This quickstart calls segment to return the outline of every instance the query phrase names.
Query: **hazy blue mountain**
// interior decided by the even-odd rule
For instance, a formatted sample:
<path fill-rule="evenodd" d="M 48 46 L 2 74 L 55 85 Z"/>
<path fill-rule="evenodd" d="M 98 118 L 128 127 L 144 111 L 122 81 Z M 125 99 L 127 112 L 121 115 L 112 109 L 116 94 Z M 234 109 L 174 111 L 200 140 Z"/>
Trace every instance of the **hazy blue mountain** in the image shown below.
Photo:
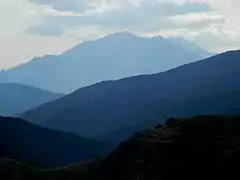
<path fill-rule="evenodd" d="M 55 100 L 63 96 L 63 94 L 56 94 L 49 91 L 47 91 L 32 87 L 20 84 L 10 83 L 0 83 L 0 115 L 5 116 L 12 116 L 17 115 L 26 111 L 30 109 L 35 108 L 38 106 L 53 100 Z"/>
<path fill-rule="evenodd" d="M 240 114 L 239 100 L 240 80 L 240 51 L 227 52 L 198 62 L 189 64 L 161 73 L 150 75 L 143 75 L 124 79 L 116 81 L 107 81 L 83 88 L 81 88 L 73 93 L 59 100 L 54 101 L 27 112 L 22 116 L 31 122 L 39 124 L 50 128 L 73 132 L 86 136 L 97 137 L 107 133 L 122 132 L 126 127 L 131 133 L 134 127 L 140 128 L 154 125 L 159 123 L 167 118 L 175 115 L 184 116 L 199 114 Z"/>
<path fill-rule="evenodd" d="M 108 151 L 110 146 L 98 141 L 91 139 L 81 137 L 71 133 L 66 133 L 59 131 L 55 131 L 40 127 L 29 123 L 20 119 L 8 118 L 0 117 L 0 158 L 9 158 L 31 164 L 35 166 L 43 168 L 63 166 L 64 165 L 78 162 L 83 160 L 87 160 L 91 157 L 93 157 L 101 155 L 105 155 Z"/>
<path fill-rule="evenodd" d="M 207 51 L 201 48 L 196 44 L 195 43 L 184 39 L 180 37 L 171 37 L 166 39 L 168 40 L 179 45 L 188 50 L 197 54 L 202 57 L 202 59 L 213 56 L 214 55 L 216 54 Z"/>
<path fill-rule="evenodd" d="M 180 65 L 202 59 L 203 56 L 198 53 L 188 50 L 179 45 L 161 37 L 149 38 L 142 38 L 126 32 L 127 33 L 120 33 L 112 34 L 103 38 L 93 41 L 82 43 L 62 54 L 57 56 L 52 55 L 36 58 L 25 64 L 23 64 L 9 70 L 0 72 L 0 82 L 15 82 L 30 85 L 55 92 L 61 92 L 68 93 L 81 87 L 99 82 L 105 80 L 114 80 L 126 77 L 138 75 L 155 73 L 176 67 Z"/>

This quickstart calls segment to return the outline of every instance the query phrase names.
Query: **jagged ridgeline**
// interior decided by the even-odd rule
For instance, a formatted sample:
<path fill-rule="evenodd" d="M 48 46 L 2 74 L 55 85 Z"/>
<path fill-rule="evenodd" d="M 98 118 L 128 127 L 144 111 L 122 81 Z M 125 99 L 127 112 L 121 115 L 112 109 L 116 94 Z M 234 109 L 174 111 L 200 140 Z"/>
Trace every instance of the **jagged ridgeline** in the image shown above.
<path fill-rule="evenodd" d="M 17 176 L 18 180 L 25 179 L 77 180 L 140 180 L 173 180 L 177 179 L 194 180 L 215 180 L 238 179 L 240 176 L 238 172 L 238 163 L 240 159 L 240 116 L 199 116 L 189 119 L 179 119 L 171 118 L 164 125 L 160 125 L 147 131 L 141 132 L 136 134 L 127 141 L 122 143 L 117 149 L 104 159 L 80 164 L 57 169 L 47 170 L 38 170 L 15 162 L 1 161 L 1 175 L 8 175 L 10 180 Z M 9 168 L 6 170 L 6 163 Z"/>

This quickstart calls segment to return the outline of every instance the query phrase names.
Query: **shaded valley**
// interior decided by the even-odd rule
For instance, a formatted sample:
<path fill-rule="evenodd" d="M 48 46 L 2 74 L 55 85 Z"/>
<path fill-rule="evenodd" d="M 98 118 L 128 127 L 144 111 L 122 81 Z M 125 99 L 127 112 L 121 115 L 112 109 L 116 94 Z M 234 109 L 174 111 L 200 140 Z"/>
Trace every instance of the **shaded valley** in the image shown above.
<path fill-rule="evenodd" d="M 23 120 L 14 118 L 8 118 L 0 117 L 0 158 L 8 158 L 23 162 L 37 167 L 44 168 L 57 167 L 90 159 L 94 157 L 104 156 L 111 150 L 111 146 L 106 144 L 102 142 L 91 139 L 81 137 L 71 133 L 67 133 L 59 131 L 55 131 L 31 124 Z"/>
<path fill-rule="evenodd" d="M 35 108 L 43 104 L 57 99 L 63 97 L 63 94 L 52 93 L 52 92 L 36 88 L 33 87 L 20 84 L 10 83 L 0 83 L 0 115 L 5 116 L 18 116 L 24 112 L 30 109 Z"/>

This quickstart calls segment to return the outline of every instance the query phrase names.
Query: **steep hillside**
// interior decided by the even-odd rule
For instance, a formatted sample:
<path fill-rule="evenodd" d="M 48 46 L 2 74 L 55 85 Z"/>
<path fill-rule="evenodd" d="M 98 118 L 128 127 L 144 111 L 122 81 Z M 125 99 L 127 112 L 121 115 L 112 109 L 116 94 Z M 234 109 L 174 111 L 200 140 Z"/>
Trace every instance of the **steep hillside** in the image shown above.
<path fill-rule="evenodd" d="M 8 158 L 20 161 L 31 164 L 38 167 L 56 167 L 89 159 L 96 156 L 105 155 L 111 147 L 101 142 L 91 139 L 83 138 L 74 134 L 61 132 L 62 131 L 54 131 L 37 126 L 24 121 L 20 119 L 8 118 L 0 117 L 0 158 Z"/>
<path fill-rule="evenodd" d="M 66 166 L 61 168 L 44 170 L 38 170 L 32 167 L 9 160 L 0 160 L 0 178 L 2 174 L 10 180 L 26 180 L 34 179 L 39 180 L 114 180 L 176 180 L 180 179 L 191 180 L 231 180 L 240 178 L 239 169 L 237 165 L 240 160 L 240 150 L 239 146 L 240 128 L 240 116 L 199 116 L 188 119 L 179 119 L 171 118 L 163 125 L 157 126 L 148 130 L 137 133 L 128 140 L 122 143 L 117 149 L 104 159 L 100 160 L 88 161 L 83 163 Z"/>
<path fill-rule="evenodd" d="M 96 180 L 109 180 L 113 179 L 118 180 L 133 180 L 137 179 L 142 180 L 158 179 L 165 180 L 175 180 L 179 179 L 192 180 L 207 180 L 220 179 L 222 180 L 240 178 L 239 173 L 236 165 L 240 159 L 239 139 L 240 135 L 240 117 L 238 116 L 227 117 L 221 116 L 201 116 L 188 119 L 169 119 L 165 125 L 156 127 L 144 132 L 138 133 L 127 141 L 121 144 L 119 148 L 110 155 L 101 163 L 98 171 L 94 174 Z"/>
<path fill-rule="evenodd" d="M 15 82 L 30 85 L 55 92 L 69 93 L 81 87 L 99 82 L 105 80 L 113 80 L 136 75 L 155 73 L 175 67 L 187 63 L 202 59 L 202 56 L 197 53 L 188 50 L 179 45 L 161 37 L 151 38 L 142 38 L 129 33 L 116 33 L 94 41 L 82 43 L 60 55 L 52 55 L 36 58 L 25 64 L 20 65 L 16 67 L 0 73 L 0 82 Z"/>
<path fill-rule="evenodd" d="M 224 53 L 201 61 L 185 65 L 159 74 L 138 76 L 115 81 L 109 81 L 96 84 L 88 87 L 82 88 L 63 98 L 47 104 L 25 113 L 23 117 L 27 120 L 50 128 L 73 132 L 86 136 L 97 137 L 108 133 L 112 133 L 127 128 L 136 126 L 145 128 L 163 122 L 167 118 L 175 115 L 190 116 L 197 114 L 233 114 L 240 113 L 237 99 L 239 99 L 240 81 L 237 77 L 240 76 L 240 51 L 233 51 Z"/>
<path fill-rule="evenodd" d="M 35 108 L 38 106 L 43 104 L 57 99 L 63 96 L 63 94 L 57 94 L 47 91 L 28 86 L 20 84 L 8 83 L 0 83 L 0 115 L 5 116 L 15 116 L 20 114 L 30 109 Z"/>

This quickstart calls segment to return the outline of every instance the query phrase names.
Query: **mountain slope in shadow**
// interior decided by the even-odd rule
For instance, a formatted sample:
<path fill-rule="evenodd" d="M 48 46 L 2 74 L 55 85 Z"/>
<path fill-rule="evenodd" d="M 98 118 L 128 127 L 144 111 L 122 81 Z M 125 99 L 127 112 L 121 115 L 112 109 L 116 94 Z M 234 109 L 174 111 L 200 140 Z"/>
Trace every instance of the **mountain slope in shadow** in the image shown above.
<path fill-rule="evenodd" d="M 52 92 L 20 84 L 10 83 L 0 83 L 0 115 L 5 116 L 15 116 L 20 114 L 30 109 L 35 108 L 43 104 L 57 99 L 64 96 L 63 95 L 63 94 L 52 93 Z"/>
<path fill-rule="evenodd" d="M 188 180 L 193 179 L 199 180 L 206 179 L 219 179 L 223 180 L 230 179 L 234 179 L 239 176 L 238 169 L 235 164 L 240 160 L 239 138 L 240 122 L 240 116 L 197 116 L 197 117 L 186 119 L 179 119 L 171 118 L 163 125 L 158 126 L 146 131 L 141 132 L 136 134 L 127 141 L 121 144 L 118 149 L 101 162 L 99 168 L 96 172 L 92 173 L 96 177 L 92 179 L 105 180 L 115 179 L 118 180 L 127 180 L 140 179 L 144 180 L 155 179 L 169 180 L 184 179 Z"/>
<path fill-rule="evenodd" d="M 55 129 L 60 129 L 64 131 L 77 133 L 84 136 L 93 137 L 97 137 L 112 132 L 112 133 L 126 128 L 138 126 L 143 127 L 148 127 L 163 122 L 168 117 L 179 115 L 190 116 L 195 114 L 216 113 L 214 114 L 235 113 L 240 113 L 237 103 L 231 96 L 235 94 L 229 95 L 234 101 L 224 100 L 225 96 L 230 92 L 237 92 L 240 90 L 240 81 L 238 77 L 240 76 L 240 51 L 227 52 L 198 62 L 189 64 L 161 73 L 150 75 L 145 75 L 128 78 L 116 81 L 105 81 L 88 87 L 82 88 L 63 98 L 52 102 L 29 111 L 24 114 L 23 118 L 33 123 Z M 205 105 L 199 106 L 197 102 L 205 103 L 211 100 L 211 106 L 215 108 L 210 110 L 210 105 L 204 109 Z M 216 100 L 222 101 L 219 104 Z M 235 95 L 239 99 L 238 93 Z"/>
<path fill-rule="evenodd" d="M 20 119 L 0 117 L 0 158 L 8 158 L 16 160 L 30 164 L 42 168 L 57 167 L 89 159 L 90 158 L 98 156 L 104 156 L 110 150 L 111 146 L 95 140 L 81 137 L 71 133 L 66 133 L 59 131 L 55 131 L 51 130 L 38 126 L 29 123 Z"/>
<path fill-rule="evenodd" d="M 239 169 L 236 165 L 240 159 L 239 136 L 240 138 L 240 116 L 198 116 L 189 119 L 177 118 L 170 118 L 165 124 L 154 127 L 148 130 L 137 133 L 128 140 L 120 144 L 119 147 L 104 159 L 98 159 L 77 164 L 69 165 L 61 168 L 44 170 L 40 170 L 24 164 L 9 160 L 0 160 L 0 177 L 8 177 L 7 180 L 13 180 L 17 177 L 18 180 L 29 180 L 33 179 L 40 180 L 113 180 L 151 180 L 155 179 L 168 180 L 178 180 L 179 178 L 187 180 L 211 180 L 216 179 L 223 180 L 227 180 L 239 179 Z"/>

